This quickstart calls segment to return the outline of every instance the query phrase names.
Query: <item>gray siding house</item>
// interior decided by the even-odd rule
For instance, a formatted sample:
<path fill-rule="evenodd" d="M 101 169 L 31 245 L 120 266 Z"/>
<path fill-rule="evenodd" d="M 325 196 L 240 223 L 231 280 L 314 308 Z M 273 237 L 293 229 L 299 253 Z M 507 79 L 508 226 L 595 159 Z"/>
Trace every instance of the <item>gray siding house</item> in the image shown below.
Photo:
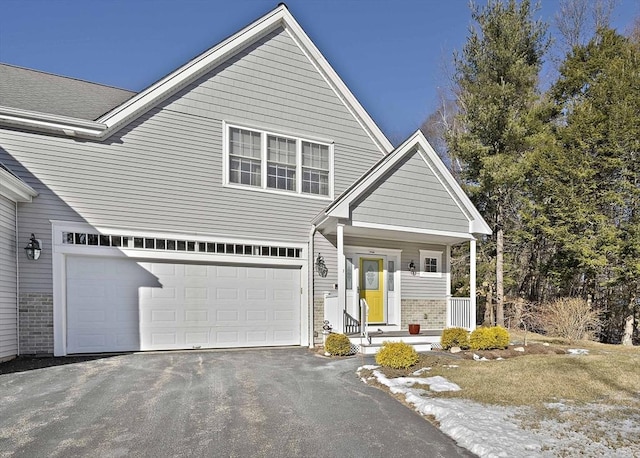
<path fill-rule="evenodd" d="M 58 355 L 122 351 L 300 345 L 311 346 L 320 340 L 324 319 L 338 332 L 369 329 L 404 330 L 411 321 L 435 331 L 451 325 L 475 327 L 475 239 L 491 231 L 419 131 L 395 150 L 284 6 L 280 6 L 139 93 L 135 93 L 8 65 L 0 67 L 0 360 L 20 354 L 51 353 Z M 449 247 L 462 243 L 471 244 L 471 298 L 450 298 Z M 27 259 L 23 250 L 33 233 L 43 248 L 39 260 Z"/>

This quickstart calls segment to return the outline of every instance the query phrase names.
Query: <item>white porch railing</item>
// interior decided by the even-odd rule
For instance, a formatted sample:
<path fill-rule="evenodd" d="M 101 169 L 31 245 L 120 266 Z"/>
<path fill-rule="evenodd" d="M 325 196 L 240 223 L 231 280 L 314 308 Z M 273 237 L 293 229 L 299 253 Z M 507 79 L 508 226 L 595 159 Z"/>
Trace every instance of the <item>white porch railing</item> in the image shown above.
<path fill-rule="evenodd" d="M 360 302 L 360 306 L 361 328 L 361 335 L 366 339 L 368 339 L 368 317 L 369 307 L 365 299 L 361 297 Z"/>
<path fill-rule="evenodd" d="M 449 300 L 448 320 L 447 327 L 461 327 L 467 329 L 472 329 L 472 319 L 475 326 L 475 316 L 472 317 L 471 302 L 471 298 L 459 298 L 451 297 Z"/>

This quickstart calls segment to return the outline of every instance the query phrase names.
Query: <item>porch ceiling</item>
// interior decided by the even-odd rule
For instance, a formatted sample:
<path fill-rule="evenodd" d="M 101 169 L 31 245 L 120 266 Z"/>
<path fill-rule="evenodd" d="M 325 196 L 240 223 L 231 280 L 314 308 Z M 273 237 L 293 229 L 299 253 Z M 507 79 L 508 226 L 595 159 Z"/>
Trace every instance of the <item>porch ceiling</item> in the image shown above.
<path fill-rule="evenodd" d="M 387 226 L 389 227 L 377 227 L 373 225 L 367 225 L 341 221 L 335 218 L 328 218 L 318 225 L 317 230 L 324 234 L 335 234 L 339 223 L 344 223 L 344 237 L 359 237 L 382 240 L 390 240 L 437 244 L 442 245 L 454 245 L 476 239 L 473 234 L 433 231 Z"/>

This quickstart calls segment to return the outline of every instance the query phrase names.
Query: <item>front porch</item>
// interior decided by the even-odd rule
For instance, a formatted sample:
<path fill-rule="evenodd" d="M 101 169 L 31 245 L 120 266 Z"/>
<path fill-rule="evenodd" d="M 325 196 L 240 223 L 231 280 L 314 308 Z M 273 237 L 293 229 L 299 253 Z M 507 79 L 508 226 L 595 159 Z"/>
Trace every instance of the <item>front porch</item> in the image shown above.
<path fill-rule="evenodd" d="M 443 328 L 460 327 L 470 330 L 475 329 L 475 305 L 470 298 L 449 297 L 445 299 L 446 309 L 442 312 L 446 317 L 445 325 L 437 328 L 431 328 L 420 323 L 421 320 L 401 320 L 407 325 L 381 324 L 371 324 L 368 319 L 369 308 L 365 299 L 360 299 L 360 308 L 357 318 L 343 310 L 343 318 L 344 328 L 342 332 L 347 335 L 358 352 L 364 354 L 375 354 L 385 341 L 404 342 L 413 346 L 418 352 L 429 351 L 435 348 L 440 348 L 440 340 Z M 337 322 L 335 315 L 338 305 L 338 295 L 329 293 L 325 295 L 325 323 Z M 420 332 L 412 334 L 409 331 L 409 322 L 420 325 Z M 402 314 L 416 316 L 415 312 L 408 311 Z M 333 329 L 334 333 L 341 331 Z M 433 301 L 437 303 L 441 301 Z"/>
<path fill-rule="evenodd" d="M 476 323 L 476 242 L 479 237 L 490 234 L 491 230 L 420 132 L 416 132 L 393 152 L 386 156 L 312 220 L 310 239 L 313 269 L 314 330 L 318 338 L 324 324 L 335 332 L 344 333 L 367 343 L 356 343 L 362 348 L 372 347 L 375 340 L 403 339 L 426 351 L 439 342 L 441 330 L 457 325 L 472 331 Z M 452 297 L 451 248 L 468 243 L 467 298 Z M 420 324 L 422 331 L 418 340 L 407 333 L 410 324 Z"/>

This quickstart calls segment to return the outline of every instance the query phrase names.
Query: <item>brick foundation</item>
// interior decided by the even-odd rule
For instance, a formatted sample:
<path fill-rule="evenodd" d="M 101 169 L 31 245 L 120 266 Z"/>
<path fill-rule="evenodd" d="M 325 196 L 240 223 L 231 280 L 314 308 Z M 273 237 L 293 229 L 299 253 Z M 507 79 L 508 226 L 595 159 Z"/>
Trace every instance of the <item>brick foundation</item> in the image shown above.
<path fill-rule="evenodd" d="M 53 354 L 53 346 L 54 342 L 53 331 L 53 296 L 49 293 L 21 293 L 19 300 L 19 346 L 21 355 L 46 354 Z"/>
<path fill-rule="evenodd" d="M 446 325 L 446 299 L 402 299 L 401 302 L 402 311 L 401 316 L 401 329 L 408 329 L 408 323 L 416 323 L 421 325 L 421 329 L 443 329 Z M 423 318 L 426 312 L 427 318 Z"/>

